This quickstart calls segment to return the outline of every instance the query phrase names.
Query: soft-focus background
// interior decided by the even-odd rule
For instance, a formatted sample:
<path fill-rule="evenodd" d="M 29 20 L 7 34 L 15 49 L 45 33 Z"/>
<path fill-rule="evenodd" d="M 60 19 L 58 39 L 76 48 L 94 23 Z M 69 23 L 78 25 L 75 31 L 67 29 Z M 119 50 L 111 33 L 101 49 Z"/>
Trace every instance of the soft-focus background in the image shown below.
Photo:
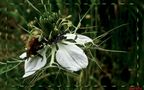
<path fill-rule="evenodd" d="M 0 0 L 0 90 L 26 90 L 24 89 L 31 90 L 129 90 L 130 85 L 136 86 L 140 86 L 144 85 L 144 31 L 144 0 Z M 87 69 L 78 72 L 72 73 L 56 69 L 57 68 L 51 68 L 46 72 L 46 76 L 38 79 L 31 77 L 24 79 L 22 77 L 23 73 L 24 75 L 23 63 L 18 62 L 19 56 L 24 50 L 24 43 L 23 39 L 27 34 L 23 28 L 27 29 L 27 24 L 34 19 L 40 17 L 35 7 L 42 12 L 44 12 L 44 5 L 52 7 L 52 12 L 61 12 L 63 16 L 72 15 L 71 19 L 76 26 L 82 17 L 88 10 L 90 7 L 90 10 L 82 21 L 81 26 L 78 32 L 86 35 L 92 38 L 95 38 L 102 34 L 111 30 L 108 34 L 101 37 L 95 41 L 99 47 L 111 50 L 115 50 L 126 51 L 126 53 L 111 52 L 98 50 L 94 49 L 85 49 L 86 52 L 89 58 L 89 65 Z M 98 67 L 101 66 L 102 70 Z"/>

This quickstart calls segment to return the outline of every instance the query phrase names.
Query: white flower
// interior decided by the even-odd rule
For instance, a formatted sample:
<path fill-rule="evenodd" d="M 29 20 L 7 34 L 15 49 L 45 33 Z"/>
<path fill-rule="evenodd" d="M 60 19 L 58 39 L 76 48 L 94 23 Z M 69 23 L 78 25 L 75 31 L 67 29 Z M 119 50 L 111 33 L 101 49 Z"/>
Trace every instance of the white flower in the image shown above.
<path fill-rule="evenodd" d="M 56 56 L 56 61 L 64 68 L 71 71 L 77 71 L 81 69 L 86 68 L 88 64 L 88 59 L 86 55 L 82 49 L 75 44 L 77 44 L 84 45 L 85 43 L 92 42 L 92 41 L 93 40 L 88 37 L 83 35 L 77 34 L 79 35 L 71 34 L 65 34 L 66 40 L 65 39 L 63 40 L 58 41 L 56 44 L 52 46 L 51 59 L 49 65 L 50 66 L 55 63 L 54 60 L 55 54 Z M 25 73 L 23 77 L 27 77 L 33 74 L 38 70 L 45 66 L 45 65 L 47 61 L 46 54 L 47 49 L 46 47 L 42 49 L 37 52 L 43 57 L 41 57 L 38 55 L 36 55 L 32 57 L 27 57 L 29 58 L 25 60 L 25 66 L 24 64 Z M 26 52 L 24 53 L 19 57 L 23 59 L 27 56 L 27 54 L 26 56 Z M 75 43 L 68 41 L 70 39 L 74 41 L 75 41 Z M 58 49 L 56 52 L 56 47 L 55 45 L 59 46 L 58 47 Z"/>
<path fill-rule="evenodd" d="M 37 55 L 36 55 L 33 57 L 29 57 L 29 58 L 25 60 L 24 71 L 25 69 L 25 75 L 24 73 L 23 78 L 27 77 L 33 74 L 38 70 L 45 66 L 47 60 L 46 57 L 46 48 L 44 48 L 38 51 L 38 53 L 43 57 L 41 57 Z M 22 59 L 26 57 L 26 52 L 24 52 L 21 56 L 20 54 L 20 58 L 22 58 Z"/>
<path fill-rule="evenodd" d="M 67 34 L 63 36 L 66 36 L 66 39 L 71 39 L 75 41 L 76 43 L 67 42 L 63 42 L 67 44 L 66 45 L 61 43 L 59 43 L 57 44 L 59 49 L 58 50 L 56 53 L 56 59 L 59 64 L 66 69 L 72 71 L 77 71 L 83 68 L 86 68 L 88 64 L 88 59 L 83 50 L 76 45 L 74 44 L 79 44 L 84 45 L 85 43 L 92 42 L 92 41 L 93 40 L 88 37 L 83 35 Z"/>

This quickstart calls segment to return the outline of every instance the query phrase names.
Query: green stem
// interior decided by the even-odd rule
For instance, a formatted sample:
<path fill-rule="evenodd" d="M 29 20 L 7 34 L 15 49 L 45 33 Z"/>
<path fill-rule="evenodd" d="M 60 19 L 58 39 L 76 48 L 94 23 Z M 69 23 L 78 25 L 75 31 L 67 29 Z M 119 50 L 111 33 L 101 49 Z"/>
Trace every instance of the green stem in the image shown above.
<path fill-rule="evenodd" d="M 54 58 L 56 50 L 56 49 L 55 45 L 52 49 L 51 56 L 52 54 L 50 63 L 49 67 L 50 65 L 51 67 L 54 62 Z"/>

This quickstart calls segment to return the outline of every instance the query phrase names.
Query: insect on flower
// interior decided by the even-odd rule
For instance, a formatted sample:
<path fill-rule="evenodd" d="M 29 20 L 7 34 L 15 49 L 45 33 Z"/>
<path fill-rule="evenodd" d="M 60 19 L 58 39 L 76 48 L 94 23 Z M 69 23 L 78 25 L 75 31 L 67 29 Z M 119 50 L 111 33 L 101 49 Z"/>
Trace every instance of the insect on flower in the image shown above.
<path fill-rule="evenodd" d="M 45 46 L 45 44 L 46 40 L 42 37 L 42 32 L 39 28 L 39 30 L 35 30 L 35 29 L 31 31 L 26 43 L 26 52 L 25 52 L 19 56 L 21 57 L 19 58 L 26 60 L 24 61 L 25 63 L 24 67 L 25 69 L 25 73 L 23 77 L 26 77 L 32 74 L 33 74 L 38 70 L 43 67 L 46 63 L 46 56 L 45 54 L 47 50 Z M 33 66 L 34 64 L 35 68 Z M 35 66 L 36 65 L 38 66 Z"/>
<path fill-rule="evenodd" d="M 25 42 L 26 56 L 26 57 L 22 59 L 28 59 L 26 58 L 33 57 L 35 55 L 37 55 L 41 57 L 41 55 L 36 52 L 44 47 L 44 43 L 47 41 L 44 39 L 42 39 L 42 31 L 39 29 L 34 29 L 34 30 L 30 32 L 30 36 L 27 37 L 27 40 L 28 41 L 24 40 Z M 22 38 L 22 39 L 26 39 L 26 38 Z"/>
<path fill-rule="evenodd" d="M 63 18 L 59 18 L 55 23 L 53 22 L 50 23 L 51 19 L 50 20 L 48 16 L 46 19 L 47 21 L 43 22 L 45 19 L 41 18 L 39 23 L 40 23 L 42 27 L 37 27 L 36 25 L 32 25 L 32 29 L 28 40 L 26 44 L 27 52 L 24 52 L 21 56 L 20 54 L 20 58 L 22 58 L 25 56 L 27 56 L 25 63 L 24 69 L 25 73 L 23 77 L 27 77 L 33 74 L 38 70 L 42 68 L 47 64 L 50 67 L 52 67 L 56 65 L 61 66 L 62 68 L 73 72 L 74 71 L 78 71 L 87 67 L 88 65 L 88 58 L 85 53 L 77 44 L 84 46 L 85 46 L 86 43 L 92 42 L 92 39 L 86 36 L 79 34 L 76 33 L 76 32 L 80 26 L 80 24 L 76 27 L 72 24 L 68 17 Z M 46 55 L 47 49 L 51 50 L 50 54 L 49 54 L 51 57 L 50 61 Z M 46 28 L 48 27 L 43 28 L 46 25 L 52 25 L 51 28 Z M 74 31 L 73 31 L 70 29 L 74 27 Z M 81 20 L 80 21 L 81 23 Z"/>
<path fill-rule="evenodd" d="M 34 55 L 37 55 L 37 52 L 38 50 L 43 48 L 43 45 L 41 41 L 38 41 L 38 38 L 34 37 L 30 37 L 32 38 L 26 43 L 27 55 L 27 57 L 30 57 Z"/>

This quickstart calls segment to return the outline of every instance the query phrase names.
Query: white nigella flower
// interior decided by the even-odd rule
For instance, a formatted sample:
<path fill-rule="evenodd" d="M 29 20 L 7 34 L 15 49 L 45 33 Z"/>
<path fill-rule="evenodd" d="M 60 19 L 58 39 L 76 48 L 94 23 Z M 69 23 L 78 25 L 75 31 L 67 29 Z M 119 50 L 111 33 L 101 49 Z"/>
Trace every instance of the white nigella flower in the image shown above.
<path fill-rule="evenodd" d="M 44 48 L 40 50 L 39 49 L 38 54 L 41 56 L 36 55 L 32 57 L 28 57 L 25 61 L 24 69 L 25 71 L 25 75 L 24 73 L 23 78 L 26 77 L 27 77 L 33 74 L 38 70 L 45 66 L 47 60 L 46 56 L 46 52 L 47 48 Z M 27 55 L 25 51 L 21 56 L 20 54 L 20 58 L 25 59 L 23 58 L 27 57 Z"/>
<path fill-rule="evenodd" d="M 85 43 L 92 42 L 92 39 L 86 36 L 78 34 L 79 35 L 73 34 L 68 33 L 62 36 L 66 37 L 59 40 L 59 37 L 57 38 L 58 40 L 55 41 L 53 45 L 52 43 L 52 45 L 51 60 L 49 64 L 50 67 L 51 65 L 55 63 L 54 60 L 54 59 L 56 55 L 56 60 L 61 66 L 67 70 L 73 71 L 77 71 L 81 69 L 86 68 L 88 64 L 88 59 L 86 55 L 82 49 L 75 44 L 77 44 L 84 45 Z M 25 68 L 25 73 L 23 77 L 27 77 L 33 74 L 38 70 L 45 66 L 47 62 L 46 53 L 47 49 L 46 47 L 42 49 L 37 52 L 43 57 L 41 57 L 37 55 L 36 55 L 32 57 L 27 57 L 29 58 L 25 60 L 25 65 L 24 70 Z M 24 53 L 19 57 L 22 58 L 23 58 L 27 56 L 26 53 Z M 56 45 L 58 46 L 58 50 L 56 50 Z M 74 42 L 70 42 L 69 40 L 76 41 Z"/>

